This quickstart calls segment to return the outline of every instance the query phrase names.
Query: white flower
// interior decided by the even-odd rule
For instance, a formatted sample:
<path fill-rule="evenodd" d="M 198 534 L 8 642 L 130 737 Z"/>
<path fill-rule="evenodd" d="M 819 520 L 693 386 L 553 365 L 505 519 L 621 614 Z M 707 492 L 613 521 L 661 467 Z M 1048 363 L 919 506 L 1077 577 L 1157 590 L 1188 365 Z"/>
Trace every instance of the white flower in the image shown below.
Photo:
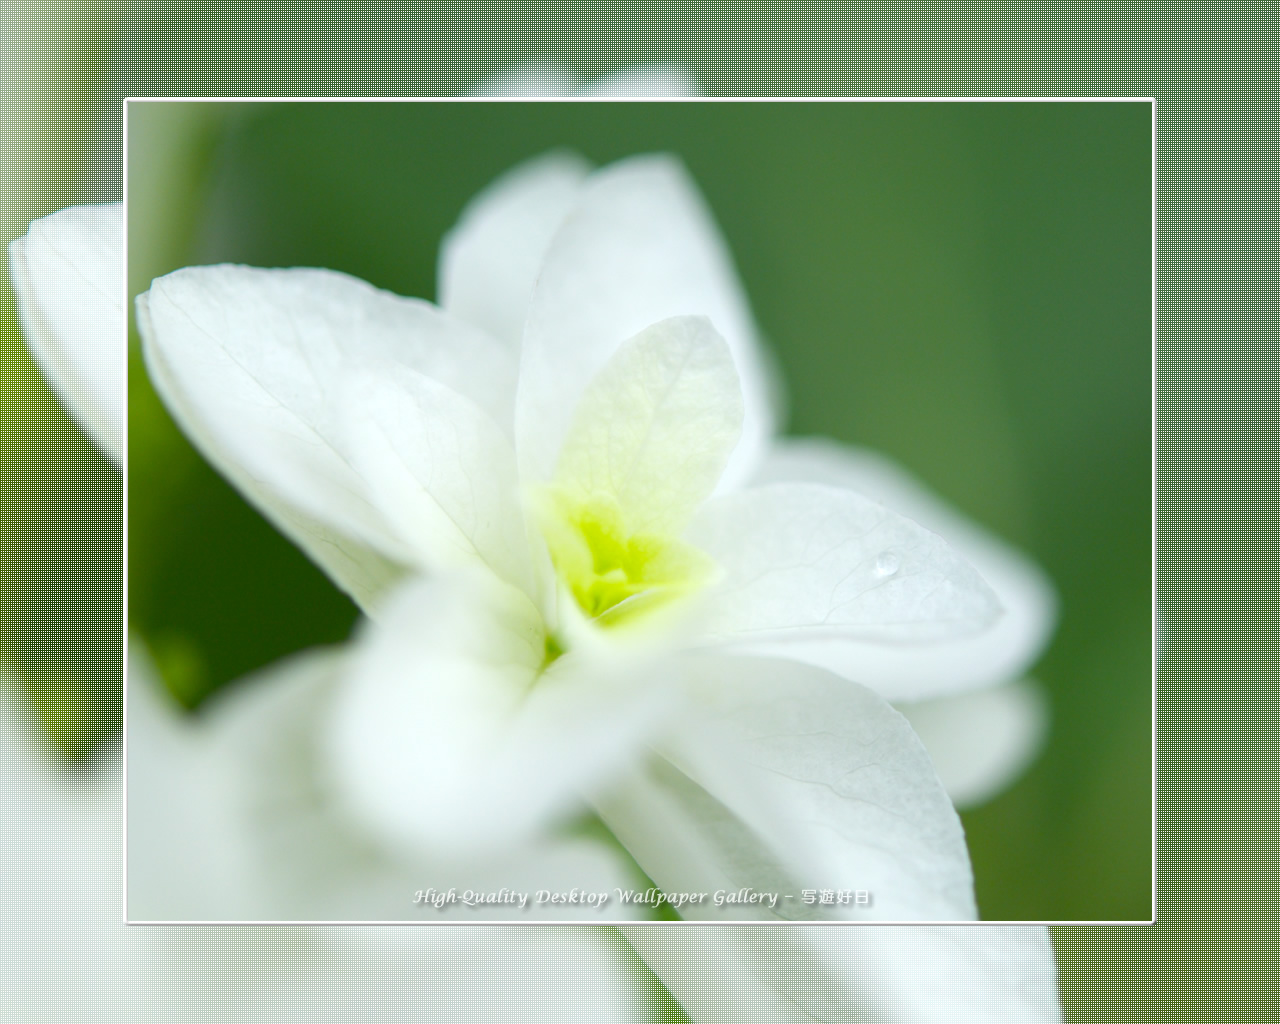
<path fill-rule="evenodd" d="M 376 986 L 380 1011 L 389 1017 L 445 1012 L 453 1019 L 651 1020 L 664 1013 L 628 955 L 603 929 L 243 929 L 234 934 L 196 929 L 124 929 L 119 921 L 119 752 L 107 751 L 100 769 L 78 783 L 50 772 L 31 732 L 5 704 L 0 721 L 0 798 L 7 827 L 0 843 L 0 915 L 5 919 L 7 982 L 0 994 L 0 1016 L 128 1016 L 132 1020 L 210 1019 L 264 1011 L 277 1020 L 314 1019 L 318 1004 L 295 993 L 317 993 L 328 1013 L 362 1013 L 370 986 Z M 1052 949 L 1043 928 L 699 929 L 623 928 L 626 937 L 694 1021 L 843 1019 L 850 1014 L 917 1021 L 1059 1020 Z M 133 752 L 161 753 L 181 763 L 188 738 L 161 708 L 147 705 L 148 681 L 137 664 L 131 670 Z M 97 353 L 116 351 L 123 325 L 109 318 L 81 342 Z M 94 301 L 92 293 L 75 294 L 86 276 L 35 281 L 35 290 L 64 294 L 66 303 Z M 218 996 L 203 1008 L 188 988 L 167 983 L 176 972 L 202 989 L 216 988 Z M 261 766 L 294 779 L 300 774 L 286 752 Z M 82 423 L 92 414 L 75 402 L 90 391 L 76 388 L 63 399 Z M 116 253 L 122 245 L 119 206 L 104 211 L 114 219 Z M 270 777 L 258 779 L 270 793 L 283 791 Z M 178 767 L 173 760 L 156 764 L 160 775 Z M 259 689 L 273 691 L 278 682 L 264 677 Z"/>
<path fill-rule="evenodd" d="M 576 158 L 556 153 L 518 168 L 474 201 L 444 244 L 439 305 L 393 296 L 332 271 L 194 267 L 159 279 L 137 305 L 152 378 L 172 411 L 204 454 L 380 622 L 343 667 L 332 718 L 335 781 L 355 813 L 392 843 L 451 859 L 533 839 L 590 804 L 652 879 L 667 891 L 844 889 L 873 891 L 873 905 L 738 907 L 749 917 L 864 916 L 889 920 L 969 920 L 976 915 L 960 822 L 910 726 L 887 702 L 953 694 L 1018 675 L 1044 642 L 1047 600 L 1038 572 L 996 542 L 966 527 L 989 583 L 939 537 L 857 490 L 911 486 L 855 453 L 775 441 L 771 385 L 746 302 L 708 210 L 676 160 L 640 156 L 594 172 Z M 723 918 L 714 908 L 687 907 L 683 916 Z"/>

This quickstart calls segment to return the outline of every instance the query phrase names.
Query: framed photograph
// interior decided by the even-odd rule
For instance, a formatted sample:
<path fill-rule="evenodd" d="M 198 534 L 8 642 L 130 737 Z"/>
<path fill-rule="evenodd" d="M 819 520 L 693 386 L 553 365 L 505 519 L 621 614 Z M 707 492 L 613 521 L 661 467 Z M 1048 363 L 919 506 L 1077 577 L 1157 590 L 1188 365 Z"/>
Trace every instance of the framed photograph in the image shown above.
<path fill-rule="evenodd" d="M 633 101 L 580 95 L 556 101 L 292 102 L 129 101 L 126 108 L 126 306 L 130 335 L 127 462 L 126 909 L 130 923 L 1148 923 L 1154 919 L 1154 109 L 1150 101 Z"/>

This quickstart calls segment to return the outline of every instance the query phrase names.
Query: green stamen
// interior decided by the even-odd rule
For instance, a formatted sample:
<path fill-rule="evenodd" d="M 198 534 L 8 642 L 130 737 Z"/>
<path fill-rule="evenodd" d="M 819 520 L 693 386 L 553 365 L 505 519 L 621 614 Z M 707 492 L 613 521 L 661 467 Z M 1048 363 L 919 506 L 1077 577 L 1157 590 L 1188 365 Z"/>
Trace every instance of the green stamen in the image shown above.
<path fill-rule="evenodd" d="M 557 575 L 564 582 L 585 614 L 602 625 L 614 625 L 642 609 L 648 609 L 699 588 L 710 576 L 714 566 L 703 553 L 678 539 L 629 530 L 617 503 L 608 494 L 579 498 L 560 491 L 549 491 L 539 503 L 540 520 Z"/>

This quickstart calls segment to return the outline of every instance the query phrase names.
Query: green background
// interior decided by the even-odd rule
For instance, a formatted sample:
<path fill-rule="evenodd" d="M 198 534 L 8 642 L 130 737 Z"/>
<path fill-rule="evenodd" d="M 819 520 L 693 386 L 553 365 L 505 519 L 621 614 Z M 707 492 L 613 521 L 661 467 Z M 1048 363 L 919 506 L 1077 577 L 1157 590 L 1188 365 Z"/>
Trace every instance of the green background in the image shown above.
<path fill-rule="evenodd" d="M 964 814 L 983 918 L 1001 920 L 1148 920 L 1151 915 L 1151 108 L 1148 103 L 858 104 L 407 104 L 129 105 L 130 290 L 182 265 L 228 261 L 267 266 L 316 265 L 343 270 L 396 292 L 433 298 L 438 242 L 472 194 L 519 160 L 564 145 L 600 162 L 660 149 L 683 157 L 725 232 L 759 321 L 788 383 L 791 433 L 827 435 L 893 455 L 958 507 L 1030 552 L 1051 574 L 1061 597 L 1060 629 L 1034 674 L 1051 697 L 1051 731 L 1043 754 L 1023 779 L 1000 798 Z M 157 402 L 135 351 L 130 376 L 129 614 L 180 699 L 194 708 L 212 691 L 282 654 L 347 636 L 356 615 L 352 605 L 190 451 Z"/>

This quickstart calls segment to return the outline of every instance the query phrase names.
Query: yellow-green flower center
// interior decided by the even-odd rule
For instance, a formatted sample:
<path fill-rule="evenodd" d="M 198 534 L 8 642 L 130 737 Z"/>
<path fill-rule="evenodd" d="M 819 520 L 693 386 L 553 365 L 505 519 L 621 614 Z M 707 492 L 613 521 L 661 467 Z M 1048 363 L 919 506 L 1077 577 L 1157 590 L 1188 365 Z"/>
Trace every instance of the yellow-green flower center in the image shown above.
<path fill-rule="evenodd" d="M 560 490 L 550 490 L 539 503 L 541 527 L 558 577 L 587 616 L 602 625 L 613 625 L 696 589 L 708 580 L 715 568 L 707 556 L 678 538 L 630 529 L 616 501 L 609 495 L 574 496 Z"/>

